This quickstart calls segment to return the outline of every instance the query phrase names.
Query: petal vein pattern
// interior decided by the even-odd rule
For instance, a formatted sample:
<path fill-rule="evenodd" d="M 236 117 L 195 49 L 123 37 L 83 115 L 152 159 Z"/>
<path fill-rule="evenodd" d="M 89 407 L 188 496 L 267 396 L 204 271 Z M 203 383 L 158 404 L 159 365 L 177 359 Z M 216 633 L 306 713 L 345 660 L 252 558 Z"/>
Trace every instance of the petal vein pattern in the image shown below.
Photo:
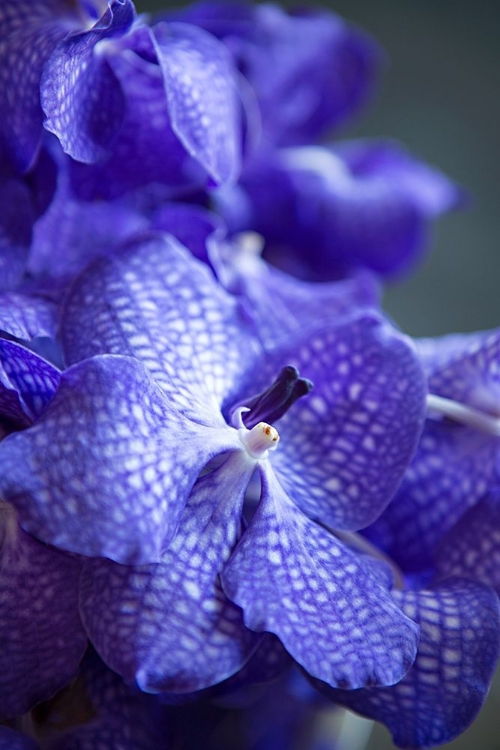
<path fill-rule="evenodd" d="M 333 325 L 292 338 L 287 346 L 270 351 L 250 380 L 255 393 L 258 383 L 269 384 L 281 364 L 292 364 L 314 384 L 312 392 L 297 402 L 279 421 L 280 447 L 272 457 L 272 464 L 286 492 L 305 513 L 336 529 L 353 530 L 365 527 L 384 510 L 401 481 L 415 450 L 425 419 L 425 382 L 416 354 L 406 339 L 375 314 L 360 314 Z"/>
<path fill-rule="evenodd" d="M 78 364 L 63 372 L 58 392 L 33 427 L 10 436 L 0 443 L 1 478 L 0 494 L 17 508 L 23 528 L 44 541 L 67 550 L 91 556 L 106 556 L 121 563 L 140 564 L 158 561 L 165 546 L 176 530 L 180 514 L 199 473 L 210 459 L 221 452 L 241 447 L 236 431 L 227 426 L 212 428 L 190 421 L 176 410 L 137 360 L 120 356 L 100 356 Z"/>
<path fill-rule="evenodd" d="M 396 746 L 406 748 L 433 747 L 449 741 L 466 729 L 476 716 L 486 697 L 499 654 L 499 629 L 500 623 L 498 598 L 492 588 L 462 579 L 450 579 L 429 590 L 398 592 L 395 596 L 406 614 L 419 622 L 421 629 L 419 650 L 415 663 L 401 682 L 392 687 L 365 689 L 350 692 L 333 690 L 325 692 L 334 701 L 385 724 L 391 732 Z"/>
<path fill-rule="evenodd" d="M 254 361 L 259 345 L 237 302 L 218 285 L 205 265 L 197 261 L 173 237 L 157 235 L 130 245 L 112 260 L 98 262 L 78 279 L 69 297 L 63 315 L 62 338 L 66 358 L 71 363 L 99 353 L 127 354 L 135 357 L 142 362 L 162 389 L 183 414 L 198 422 L 220 426 L 224 424 L 220 412 L 221 403 L 233 391 L 240 376 Z"/>
<path fill-rule="evenodd" d="M 418 639 L 418 627 L 399 610 L 387 592 L 387 575 L 379 576 L 378 569 L 347 548 L 326 530 L 308 519 L 297 509 L 283 491 L 268 462 L 261 462 L 263 492 L 261 502 L 249 527 L 222 572 L 223 588 L 230 599 L 244 609 L 245 625 L 258 632 L 267 631 L 277 634 L 287 650 L 309 673 L 333 686 L 342 686 L 350 689 L 373 684 L 392 684 L 402 678 L 415 658 Z"/>
<path fill-rule="evenodd" d="M 60 373 L 54 366 L 30 350 L 14 342 L 0 338 L 0 416 L 6 417 L 20 426 L 28 426 L 40 413 L 56 392 L 60 379 Z"/>
<path fill-rule="evenodd" d="M 96 560 L 86 562 L 82 580 L 81 607 L 86 628 L 103 659 L 129 683 L 137 682 L 140 688 L 149 692 L 189 692 L 203 689 L 228 678 L 241 669 L 262 638 L 244 627 L 241 610 L 229 601 L 221 589 L 219 574 L 241 533 L 241 507 L 253 467 L 240 451 L 231 455 L 221 467 L 198 480 L 188 501 L 176 535 L 157 565 L 134 567 L 119 565 L 110 561 Z"/>
<path fill-rule="evenodd" d="M 240 127 L 235 75 L 228 51 L 219 41 L 201 29 L 186 23 L 158 23 L 153 29 L 157 56 L 163 75 L 168 106 L 172 127 L 187 151 L 199 161 L 216 182 L 221 183 L 237 178 L 240 167 Z"/>
<path fill-rule="evenodd" d="M 499 438 L 430 411 L 416 454 L 394 499 L 385 512 L 368 531 L 370 538 L 380 545 L 408 572 L 431 565 L 439 545 L 445 536 L 468 510 L 476 505 L 485 494 L 499 483 Z M 500 354 L 500 330 L 461 334 L 417 341 L 417 349 L 428 380 L 430 393 L 476 409 L 491 417 L 499 415 L 500 379 L 498 365 Z"/>
<path fill-rule="evenodd" d="M 125 107 L 124 95 L 117 79 L 107 61 L 95 51 L 99 42 L 124 34 L 133 21 L 135 11 L 131 0 L 110 0 L 108 8 L 101 18 L 90 30 L 68 36 L 59 43 L 48 60 L 42 76 L 40 92 L 42 106 L 46 116 L 44 127 L 58 137 L 66 153 L 79 161 L 93 162 L 106 155 L 106 147 L 117 131 L 123 119 Z M 102 100 L 106 102 L 105 108 L 101 104 Z"/>

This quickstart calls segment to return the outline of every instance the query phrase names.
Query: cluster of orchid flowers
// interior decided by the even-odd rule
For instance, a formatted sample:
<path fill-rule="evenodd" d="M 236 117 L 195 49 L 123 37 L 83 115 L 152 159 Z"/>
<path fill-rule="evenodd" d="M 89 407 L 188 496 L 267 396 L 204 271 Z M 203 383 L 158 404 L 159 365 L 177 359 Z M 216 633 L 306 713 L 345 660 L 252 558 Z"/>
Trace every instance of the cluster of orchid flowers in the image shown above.
<path fill-rule="evenodd" d="M 137 14 L 130 0 L 2 0 L 0 169 L 0 748 L 58 750 L 210 748 L 214 717 L 237 706 L 261 737 L 259 747 L 291 749 L 302 707 L 344 706 L 387 725 L 400 747 L 431 747 L 448 741 L 470 725 L 484 702 L 499 657 L 500 509 L 498 486 L 500 451 L 500 330 L 411 341 L 380 311 L 379 281 L 410 268 L 424 250 L 430 220 L 463 202 L 461 188 L 390 141 L 348 141 L 318 145 L 371 97 L 382 56 L 373 40 L 329 12 L 285 12 L 273 5 L 229 4 L 211 0 L 154 17 Z M 293 717 L 280 729 L 280 710 L 293 701 Z M 274 705 L 272 730 L 262 705 Z"/>

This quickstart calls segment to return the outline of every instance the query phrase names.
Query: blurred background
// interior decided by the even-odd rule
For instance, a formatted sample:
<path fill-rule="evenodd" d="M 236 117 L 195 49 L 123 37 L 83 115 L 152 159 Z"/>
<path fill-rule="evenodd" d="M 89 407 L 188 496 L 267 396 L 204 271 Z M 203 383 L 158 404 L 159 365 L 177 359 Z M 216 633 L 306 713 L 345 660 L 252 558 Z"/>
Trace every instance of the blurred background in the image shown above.
<path fill-rule="evenodd" d="M 500 326 L 500 147 L 500 95 L 498 89 L 500 78 L 500 4 L 490 0 L 392 0 L 337 0 L 321 3 L 372 34 L 385 50 L 388 58 L 377 97 L 354 125 L 342 132 L 340 136 L 389 136 L 401 141 L 419 157 L 440 168 L 469 191 L 471 199 L 469 209 L 445 217 L 438 222 L 431 252 L 413 275 L 392 286 L 385 294 L 385 307 L 403 329 L 411 335 L 437 335 L 455 331 L 468 331 Z M 498 679 L 480 719 L 459 739 L 445 746 L 451 750 L 500 750 L 500 683 Z M 343 731 L 342 750 L 385 750 L 393 747 L 388 733 L 377 725 L 367 738 L 370 727 L 349 719 Z M 182 5 L 158 0 L 136 0 L 137 9 L 143 11 Z M 330 717 L 325 715 L 324 722 L 327 734 Z"/>

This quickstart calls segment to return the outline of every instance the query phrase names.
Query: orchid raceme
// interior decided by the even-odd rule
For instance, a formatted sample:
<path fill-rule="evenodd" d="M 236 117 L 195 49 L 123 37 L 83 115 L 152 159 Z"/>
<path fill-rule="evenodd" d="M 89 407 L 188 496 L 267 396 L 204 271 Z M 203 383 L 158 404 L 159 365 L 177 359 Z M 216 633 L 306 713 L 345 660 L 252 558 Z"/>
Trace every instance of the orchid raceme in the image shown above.
<path fill-rule="evenodd" d="M 0 747 L 52 750 L 115 748 L 127 750 L 297 750 L 297 737 L 311 750 L 334 745 L 321 734 L 321 712 L 349 709 L 386 724 L 398 747 L 431 747 L 450 741 L 473 721 L 487 696 L 499 655 L 499 330 L 430 339 L 409 339 L 381 311 L 382 280 L 411 270 L 428 244 L 428 226 L 443 213 L 464 205 L 465 192 L 450 179 L 388 139 L 331 140 L 372 95 L 384 55 L 373 39 L 338 16 L 318 9 L 284 11 L 275 5 L 205 0 L 185 8 L 145 14 L 129 0 L 4 0 L 1 8 L 0 247 Z"/>
<path fill-rule="evenodd" d="M 96 647 L 115 670 L 149 690 L 197 690 L 223 680 L 242 666 L 259 641 L 252 632 L 274 631 L 307 671 L 333 685 L 391 684 L 402 676 L 414 659 L 417 629 L 399 613 L 388 594 L 390 579 L 309 519 L 347 530 L 365 527 L 388 503 L 403 474 L 420 433 L 425 406 L 424 382 L 415 353 L 406 341 L 373 313 L 345 317 L 334 324 L 302 332 L 271 350 L 260 345 L 258 325 L 244 319 L 239 303 L 218 287 L 210 272 L 172 239 L 158 235 L 133 243 L 114 260 L 95 263 L 74 285 L 63 310 L 62 342 L 67 361 L 75 363 L 65 372 L 49 406 L 32 428 L 11 436 L 1 444 L 3 496 L 17 508 L 23 527 L 44 541 L 82 555 L 107 556 L 116 562 L 85 563 L 82 581 L 82 615 Z M 260 470 L 262 498 L 242 537 L 242 506 L 254 470 Z M 389 661 L 377 634 L 382 626 L 393 641 Z M 224 462 L 204 476 L 199 474 L 219 455 Z M 359 589 L 359 596 L 346 598 L 339 612 L 340 593 Z M 145 590 L 151 590 L 150 608 L 138 607 Z M 331 635 L 321 636 L 330 607 Z M 261 586 L 265 574 L 274 581 L 268 592 Z M 76 475 L 69 457 L 78 455 Z M 343 656 L 329 653 L 335 631 L 335 650 Z M 161 611 L 171 624 L 163 629 Z M 352 638 L 360 645 L 352 652 Z M 19 465 L 21 455 L 29 468 Z"/>

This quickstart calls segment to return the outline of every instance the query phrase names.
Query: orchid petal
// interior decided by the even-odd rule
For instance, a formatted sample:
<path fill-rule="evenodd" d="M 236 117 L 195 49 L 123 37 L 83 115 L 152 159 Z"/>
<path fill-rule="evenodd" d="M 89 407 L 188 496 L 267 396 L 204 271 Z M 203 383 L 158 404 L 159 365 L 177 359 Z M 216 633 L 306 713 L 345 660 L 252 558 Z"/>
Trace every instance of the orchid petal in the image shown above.
<path fill-rule="evenodd" d="M 241 451 L 231 455 L 222 466 L 198 480 L 187 503 L 175 537 L 157 565 L 130 567 L 103 560 L 90 561 L 85 564 L 82 581 L 81 608 L 85 626 L 93 643 L 105 661 L 130 684 L 135 682 L 146 692 L 190 692 L 203 689 L 226 679 L 242 667 L 261 639 L 243 626 L 241 611 L 226 598 L 220 586 L 219 573 L 241 533 L 241 512 L 244 494 L 254 466 Z"/>
<path fill-rule="evenodd" d="M 135 234 L 145 230 L 148 225 L 146 218 L 139 213 L 130 201 L 123 200 L 86 202 L 79 199 L 72 194 L 65 171 L 68 165 L 60 165 L 57 190 L 48 210 L 35 222 L 28 266 L 30 273 L 37 277 L 47 278 L 52 281 L 67 282 L 97 257 L 108 256 L 122 243 Z M 86 229 L 82 233 L 82 225 Z"/>
<path fill-rule="evenodd" d="M 249 526 L 222 572 L 222 584 L 229 598 L 243 608 L 245 624 L 257 632 L 268 631 L 276 634 L 287 650 L 309 673 L 333 686 L 342 686 L 351 689 L 371 684 L 392 684 L 401 679 L 415 658 L 418 639 L 418 627 L 393 604 L 385 585 L 385 578 L 380 578 L 360 556 L 350 551 L 331 534 L 302 515 L 284 492 L 267 463 L 261 463 L 263 492 L 261 501 Z"/>
<path fill-rule="evenodd" d="M 0 652 L 0 719 L 10 718 L 28 711 L 39 701 L 48 699 L 60 688 L 66 685 L 75 674 L 88 642 L 78 614 L 78 585 L 81 563 L 67 555 L 46 547 L 23 532 L 19 527 L 12 509 L 0 503 L 0 537 L 2 541 L 0 552 L 0 641 L 2 645 Z"/>
<path fill-rule="evenodd" d="M 240 445 L 235 431 L 225 426 L 211 429 L 189 421 L 174 409 L 140 363 L 130 357 L 102 356 L 81 363 L 64 372 L 56 395 L 33 427 L 10 436 L 0 443 L 1 476 L 0 489 L 4 498 L 18 509 L 23 528 L 44 541 L 67 550 L 90 556 L 107 556 L 122 563 L 139 564 L 158 561 L 165 545 L 175 532 L 181 511 L 199 472 L 214 455 Z"/>
<path fill-rule="evenodd" d="M 125 106 L 124 96 L 118 81 L 107 61 L 96 49 L 98 43 L 124 34 L 132 23 L 134 16 L 133 0 L 109 0 L 107 9 L 101 18 L 90 30 L 69 35 L 58 44 L 45 66 L 41 82 L 41 104 L 46 115 L 45 128 L 58 137 L 66 153 L 79 161 L 94 162 L 105 155 L 107 146 L 117 131 L 123 119 Z M 104 99 L 106 106 L 100 105 Z"/>
<path fill-rule="evenodd" d="M 444 539 L 438 551 L 436 558 L 437 575 L 441 577 L 453 575 L 470 578 L 491 586 L 500 594 L 500 494 L 497 490 L 487 495 L 465 514 L 451 531 Z"/>
<path fill-rule="evenodd" d="M 407 615 L 420 622 L 421 634 L 419 650 L 415 664 L 401 682 L 391 687 L 353 691 L 326 690 L 326 694 L 334 701 L 385 724 L 392 733 L 394 742 L 398 747 L 409 748 L 429 747 L 450 741 L 467 728 L 477 715 L 486 697 L 499 654 L 499 632 L 500 626 L 498 598 L 491 588 L 470 582 L 456 579 L 441 584 L 433 590 L 398 592 L 395 597 Z"/>
<path fill-rule="evenodd" d="M 236 301 L 219 286 L 205 265 L 197 261 L 171 237 L 154 236 L 132 244 L 113 259 L 99 262 L 81 276 L 74 286 L 63 312 L 62 339 L 67 358 L 71 363 L 99 353 L 117 353 L 131 355 L 141 360 L 178 409 L 196 421 L 221 425 L 220 406 L 222 401 L 235 387 L 241 373 L 253 363 L 258 347 Z"/>
<path fill-rule="evenodd" d="M 401 481 L 415 450 L 425 415 L 425 383 L 418 360 L 408 341 L 377 316 L 365 313 L 345 319 L 340 323 L 305 333 L 290 339 L 286 346 L 269 351 L 253 377 L 254 391 L 259 392 L 255 382 L 269 384 L 281 367 L 287 364 L 295 365 L 302 375 L 313 382 L 313 391 L 297 402 L 276 424 L 280 437 L 280 444 L 271 461 L 285 490 L 305 513 L 336 529 L 353 530 L 365 527 L 384 510 Z M 249 384 L 241 392 L 250 392 Z"/>
<path fill-rule="evenodd" d="M 415 204 L 424 215 L 430 218 L 435 218 L 445 212 L 458 207 L 464 203 L 466 196 L 465 192 L 437 168 L 432 167 L 414 157 L 399 143 L 386 140 L 359 139 L 341 142 L 334 149 L 346 164 L 353 175 L 360 178 L 380 177 L 399 185 L 401 191 L 413 199 Z"/>
<path fill-rule="evenodd" d="M 3 114 L 0 129 L 0 157 L 6 156 L 20 172 L 27 172 L 36 157 L 42 132 L 42 116 L 39 88 L 43 67 L 59 40 L 77 25 L 78 18 L 74 11 L 73 3 L 66 0 L 32 0 L 28 4 L 16 0 L 3 0 L 0 10 L 0 23 L 3 41 L 0 51 L 0 68 L 3 80 L 0 89 L 0 108 Z"/>
<path fill-rule="evenodd" d="M 498 439 L 464 426 L 451 423 L 428 420 L 424 429 L 417 452 L 394 498 L 385 511 L 365 532 L 370 540 L 385 550 L 405 572 L 419 571 L 433 566 L 438 545 L 444 537 L 467 511 L 477 503 L 491 485 L 498 483 Z"/>
<path fill-rule="evenodd" d="M 213 241 L 210 247 L 209 259 L 223 285 L 239 298 L 253 319 L 260 339 L 266 347 L 276 346 L 281 340 L 286 340 L 288 336 L 329 323 L 362 308 L 378 308 L 380 304 L 380 291 L 374 276 L 361 272 L 341 281 L 310 284 L 294 277 L 267 263 L 256 253 L 254 244 L 260 241 L 250 233 L 241 235 L 239 240 L 229 247 L 220 242 Z"/>
<path fill-rule="evenodd" d="M 229 54 L 223 44 L 201 29 L 189 24 L 174 22 L 169 24 L 159 23 L 153 27 L 157 56 L 164 80 L 169 112 L 173 129 L 188 152 L 197 159 L 218 184 L 237 178 L 240 167 L 240 126 L 235 74 Z"/>
<path fill-rule="evenodd" d="M 122 124 L 112 143 L 106 157 L 98 163 L 88 164 L 74 162 L 70 164 L 71 187 L 75 195 L 85 200 L 113 199 L 135 189 L 154 184 L 165 186 L 176 196 L 182 191 L 203 187 L 207 180 L 207 173 L 199 163 L 189 155 L 172 128 L 161 70 L 156 59 L 152 31 L 147 26 L 138 26 L 126 37 L 127 48 L 107 57 L 106 61 L 120 85 L 125 101 L 125 107 Z"/>
<path fill-rule="evenodd" d="M 23 427 L 30 425 L 41 413 L 47 404 L 53 397 L 58 387 L 60 379 L 60 372 L 52 365 L 33 352 L 14 342 L 0 338 L 0 414 Z"/>
<path fill-rule="evenodd" d="M 442 417 L 431 410 L 414 459 L 396 496 L 383 515 L 367 532 L 370 538 L 385 549 L 408 572 L 432 565 L 437 546 L 468 509 L 474 506 L 499 480 L 499 438 L 468 426 Z M 417 341 L 418 351 L 427 378 L 430 394 L 453 400 L 491 416 L 496 414 L 500 388 L 498 361 L 500 354 L 500 330 L 449 336 Z"/>
<path fill-rule="evenodd" d="M 55 305 L 47 300 L 15 292 L 0 293 L 0 330 L 19 340 L 28 341 L 36 337 L 55 337 L 57 322 L 57 310 Z"/>

